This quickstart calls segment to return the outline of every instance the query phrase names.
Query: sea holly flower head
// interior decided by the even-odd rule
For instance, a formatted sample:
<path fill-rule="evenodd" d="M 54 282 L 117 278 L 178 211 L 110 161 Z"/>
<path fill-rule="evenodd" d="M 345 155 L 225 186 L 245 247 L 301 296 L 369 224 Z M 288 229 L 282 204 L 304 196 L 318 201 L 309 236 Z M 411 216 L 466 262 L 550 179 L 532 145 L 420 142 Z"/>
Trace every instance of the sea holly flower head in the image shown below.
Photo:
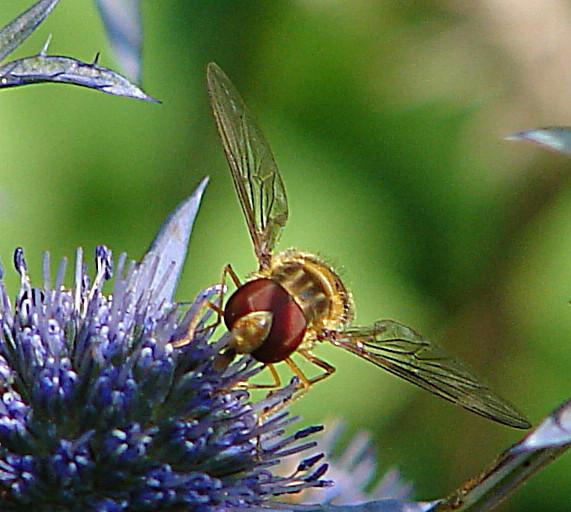
<path fill-rule="evenodd" d="M 0 383 L 0 511 L 91 511 L 252 510 L 271 507 L 282 495 L 329 484 L 322 478 L 327 467 L 319 453 L 306 451 L 316 445 L 308 438 L 321 427 L 311 427 L 286 435 L 284 430 L 294 421 L 285 410 L 268 414 L 290 398 L 298 383 L 294 382 L 259 402 L 252 403 L 246 390 L 237 388 L 237 382 L 246 382 L 262 368 L 247 356 L 222 370 L 214 363 L 227 340 L 210 341 L 211 329 L 204 328 L 209 312 L 199 322 L 193 338 L 182 348 L 174 348 L 172 342 L 186 335 L 188 328 L 204 310 L 204 300 L 214 300 L 221 287 L 206 288 L 188 308 L 171 301 L 188 237 L 204 185 L 173 214 L 140 264 L 130 263 L 122 254 L 115 265 L 110 249 L 102 245 L 96 248 L 93 272 L 79 249 L 69 285 L 65 259 L 53 277 L 48 254 L 44 258 L 42 283 L 38 285 L 20 247 L 14 252 L 14 266 L 20 277 L 20 288 L 12 301 L 0 275 Z M 282 459 L 297 457 L 296 466 L 286 474 L 275 469 Z"/>
<path fill-rule="evenodd" d="M 207 180 L 171 215 L 140 263 L 128 262 L 124 254 L 115 263 L 111 251 L 103 245 L 96 247 L 93 271 L 78 249 L 73 271 L 69 272 L 64 259 L 53 273 L 48 253 L 44 256 L 42 279 L 36 280 L 21 248 L 14 250 L 13 264 L 20 277 L 20 287 L 12 300 L 3 282 L 4 269 L 0 268 L 0 511 L 68 512 L 211 511 L 294 510 L 308 512 L 345 512 L 350 505 L 352 512 L 413 512 L 470 510 L 474 503 L 489 511 L 533 473 L 571 447 L 571 401 L 564 404 L 519 443 L 503 453 L 489 469 L 441 501 L 412 502 L 405 499 L 411 489 L 393 474 L 367 493 L 375 467 L 369 441 L 359 437 L 337 461 L 333 457 L 331 475 L 339 484 L 336 489 L 324 476 L 328 467 L 322 452 L 331 450 L 336 431 L 318 447 L 311 437 L 322 428 L 312 426 L 288 433 L 294 420 L 284 407 L 300 384 L 295 380 L 256 403 L 237 384 L 247 382 L 264 367 L 246 355 L 222 370 L 218 363 L 228 335 L 212 340 L 212 310 L 204 307 L 205 301 L 218 299 L 220 284 L 202 290 L 188 308 L 172 301 L 196 212 Z M 326 492 L 309 494 L 308 490 L 326 487 Z"/>

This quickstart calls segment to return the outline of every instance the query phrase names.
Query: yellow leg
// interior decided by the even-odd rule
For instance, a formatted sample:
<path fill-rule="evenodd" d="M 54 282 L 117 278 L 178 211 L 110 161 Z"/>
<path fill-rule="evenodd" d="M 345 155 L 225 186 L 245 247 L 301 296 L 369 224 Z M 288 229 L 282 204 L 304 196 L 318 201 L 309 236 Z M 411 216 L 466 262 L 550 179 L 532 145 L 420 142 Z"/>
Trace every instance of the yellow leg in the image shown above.
<path fill-rule="evenodd" d="M 211 329 L 215 329 L 221 322 L 224 312 L 224 295 L 226 288 L 226 284 L 227 276 L 230 276 L 234 284 L 237 288 L 241 286 L 241 283 L 237 275 L 229 263 L 223 267 L 221 279 L 221 287 L 218 301 L 218 305 L 208 301 L 206 305 L 217 313 L 216 320 L 210 325 L 202 328 L 200 332 Z"/>
<path fill-rule="evenodd" d="M 325 361 L 317 357 L 310 351 L 306 349 L 299 349 L 298 352 L 306 359 L 315 365 L 325 370 L 323 374 L 317 376 L 309 380 L 310 385 L 314 384 L 328 377 L 333 374 L 336 370 L 336 368 Z"/>
<path fill-rule="evenodd" d="M 311 382 L 304 374 L 291 358 L 283 359 L 295 375 L 299 378 L 300 382 L 298 390 L 287 400 L 263 411 L 259 416 L 258 421 L 260 425 L 266 420 L 265 419 L 275 414 L 291 404 L 305 394 L 309 389 Z"/>
<path fill-rule="evenodd" d="M 272 375 L 273 379 L 273 383 L 269 384 L 258 384 L 246 382 L 240 382 L 237 387 L 239 387 L 242 389 L 273 389 L 281 387 L 282 383 L 280 377 L 275 369 L 273 364 L 266 364 L 266 366 L 270 371 Z"/>
<path fill-rule="evenodd" d="M 222 284 L 225 284 L 226 276 L 229 275 L 237 289 L 238 288 L 242 285 L 241 284 L 240 280 L 230 264 L 226 264 L 223 269 L 222 280 Z"/>
<path fill-rule="evenodd" d="M 180 339 L 176 340 L 170 343 L 176 348 L 179 348 L 185 346 L 191 342 L 195 334 L 211 329 L 215 329 L 219 325 L 224 314 L 223 304 L 224 300 L 224 292 L 226 288 L 226 281 L 228 274 L 237 288 L 241 286 L 240 280 L 229 263 L 223 269 L 221 279 L 221 288 L 217 305 L 205 299 L 200 306 L 200 309 L 207 307 L 215 311 L 216 313 L 216 320 L 210 325 L 204 327 L 198 331 L 196 329 L 202 317 L 202 314 L 196 314 L 189 324 L 184 336 Z"/>
<path fill-rule="evenodd" d="M 296 365 L 292 359 L 288 357 L 288 358 L 283 359 L 297 377 L 300 379 L 300 382 L 303 387 L 301 394 L 304 394 L 309 388 L 311 384 L 310 380 L 306 377 L 300 368 Z"/>
<path fill-rule="evenodd" d="M 216 323 L 209 327 L 217 326 L 220 321 L 218 320 L 223 312 L 215 305 L 206 299 L 204 299 L 199 306 L 198 311 L 191 320 L 182 338 L 172 341 L 171 343 L 174 348 L 178 348 L 186 346 L 193 340 L 196 333 L 204 331 L 207 328 L 203 328 L 198 331 L 196 329 L 202 318 L 202 309 L 208 307 L 214 310 L 217 314 L 217 318 Z"/>
<path fill-rule="evenodd" d="M 276 406 L 264 412 L 261 416 L 261 420 L 278 412 L 303 396 L 307 393 L 312 385 L 326 378 L 335 372 L 335 367 L 313 355 L 308 349 L 298 349 L 298 352 L 307 360 L 313 364 L 325 370 L 323 373 L 313 378 L 309 379 L 291 358 L 283 359 L 292 371 L 300 380 L 300 386 L 298 391 L 287 400 Z"/>

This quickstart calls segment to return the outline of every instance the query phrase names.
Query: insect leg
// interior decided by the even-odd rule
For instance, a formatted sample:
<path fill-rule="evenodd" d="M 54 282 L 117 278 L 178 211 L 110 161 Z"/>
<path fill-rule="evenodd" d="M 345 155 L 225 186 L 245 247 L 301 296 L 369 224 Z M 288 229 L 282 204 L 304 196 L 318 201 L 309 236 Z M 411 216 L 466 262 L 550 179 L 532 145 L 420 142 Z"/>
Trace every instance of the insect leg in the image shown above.
<path fill-rule="evenodd" d="M 208 301 L 206 305 L 212 309 L 217 313 L 215 321 L 210 325 L 203 328 L 200 332 L 209 329 L 215 329 L 219 325 L 224 314 L 224 294 L 226 290 L 226 284 L 227 276 L 230 276 L 234 284 L 237 288 L 241 286 L 241 283 L 237 275 L 230 264 L 226 264 L 223 268 L 221 279 L 221 286 L 218 301 L 218 305 Z"/>
<path fill-rule="evenodd" d="M 298 391 L 288 399 L 281 403 L 267 410 L 261 415 L 261 420 L 278 412 L 300 398 L 308 392 L 311 385 L 327 377 L 335 372 L 335 367 L 320 359 L 315 356 L 307 349 L 298 349 L 298 352 L 307 360 L 326 371 L 322 374 L 309 380 L 304 373 L 290 357 L 283 359 L 292 371 L 300 380 L 300 387 Z M 268 365 L 274 372 L 272 365 L 268 364 Z"/>
<path fill-rule="evenodd" d="M 311 385 L 324 379 L 328 377 L 333 374 L 336 370 L 336 368 L 325 361 L 317 357 L 310 351 L 306 349 L 298 349 L 298 353 L 306 359 L 315 365 L 325 370 L 322 374 L 315 377 L 309 380 L 308 384 Z"/>
<path fill-rule="evenodd" d="M 227 274 L 228 275 L 229 275 L 237 288 L 241 286 L 241 284 L 240 280 L 230 264 L 226 264 L 223 269 L 222 280 L 222 284 L 225 284 Z"/>
<path fill-rule="evenodd" d="M 287 399 L 280 403 L 264 410 L 259 416 L 258 421 L 261 425 L 265 420 L 265 419 L 277 413 L 305 394 L 309 390 L 310 382 L 299 367 L 289 358 L 289 357 L 284 359 L 286 363 L 292 371 L 300 380 L 300 386 L 298 391 Z M 270 369 L 274 372 L 273 365 L 269 364 Z M 269 396 L 273 393 L 271 392 L 268 396 Z"/>
<path fill-rule="evenodd" d="M 304 395 L 309 389 L 311 385 L 311 381 L 306 377 L 302 371 L 290 357 L 283 359 L 300 381 L 299 390 L 288 399 L 264 411 L 260 416 L 260 421 L 262 421 L 266 418 L 280 411 Z"/>
<path fill-rule="evenodd" d="M 228 274 L 237 288 L 241 285 L 240 281 L 230 264 L 226 264 L 223 269 L 221 279 L 221 284 L 219 296 L 217 305 L 205 298 L 200 307 L 202 308 L 207 307 L 213 310 L 216 314 L 216 319 L 213 323 L 198 330 L 196 329 L 201 319 L 202 315 L 198 314 L 192 319 L 184 335 L 181 339 L 175 340 L 171 343 L 175 348 L 179 348 L 185 346 L 191 342 L 195 334 L 199 334 L 207 330 L 214 329 L 219 325 L 224 314 L 223 304 L 225 288 Z"/>
<path fill-rule="evenodd" d="M 303 389 L 299 395 L 300 396 L 306 392 L 309 388 L 312 382 L 308 379 L 299 367 L 294 363 L 292 359 L 288 357 L 284 359 L 286 363 L 294 373 L 300 380 L 301 385 Z"/>
<path fill-rule="evenodd" d="M 258 384 L 246 382 L 239 382 L 237 387 L 244 389 L 273 389 L 281 387 L 282 383 L 280 377 L 275 369 L 273 364 L 267 364 L 264 366 L 269 369 L 272 375 L 273 381 L 272 383 L 264 384 Z"/>

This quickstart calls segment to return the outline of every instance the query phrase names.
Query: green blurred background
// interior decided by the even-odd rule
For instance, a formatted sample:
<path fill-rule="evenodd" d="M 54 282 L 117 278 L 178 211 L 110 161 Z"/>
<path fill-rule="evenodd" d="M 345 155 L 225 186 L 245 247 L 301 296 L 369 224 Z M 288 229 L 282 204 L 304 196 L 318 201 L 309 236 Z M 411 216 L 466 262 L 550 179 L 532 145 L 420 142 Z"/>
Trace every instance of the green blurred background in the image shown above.
<path fill-rule="evenodd" d="M 209 109 L 203 78 L 206 62 L 215 60 L 233 80 L 270 140 L 287 187 L 291 214 L 280 248 L 297 247 L 318 253 L 340 270 L 354 294 L 359 325 L 381 318 L 396 318 L 431 337 L 467 362 L 536 423 L 569 396 L 571 377 L 571 242 L 570 159 L 524 144 L 503 141 L 505 134 L 530 127 L 571 124 L 571 7 L 567 1 L 473 2 L 420 1 L 380 2 L 374 0 L 273 2 L 163 0 L 142 3 L 145 24 L 144 89 L 165 102 L 159 106 L 67 86 L 47 85 L 0 91 L 0 220 L 2 261 L 9 267 L 14 246 L 24 246 L 33 276 L 39 279 L 41 252 L 48 249 L 56 260 L 82 246 L 90 253 L 98 242 L 139 259 L 168 213 L 208 174 L 211 179 L 195 228 L 178 299 L 189 301 L 200 288 L 218 281 L 223 264 L 230 262 L 242 277 L 257 267 Z M 378 447 L 380 471 L 395 465 L 416 485 L 416 499 L 433 499 L 444 495 L 492 461 L 493 457 L 523 434 L 485 420 L 435 398 L 333 347 L 319 346 L 316 352 L 339 370 L 292 407 L 307 424 L 340 417 L 348 423 L 347 435 L 369 429 Z M 35 53 L 52 33 L 51 52 L 88 60 L 101 49 L 101 64 L 115 68 L 95 6 L 88 0 L 63 1 L 36 34 L 17 51 L 17 58 Z M 571 459 L 568 455 L 538 475 L 501 508 L 505 510 L 570 510 Z M 30 5 L 30 0 L 2 1 L 0 23 L 6 23 Z M 11 271 L 7 279 L 15 291 L 16 278 Z"/>

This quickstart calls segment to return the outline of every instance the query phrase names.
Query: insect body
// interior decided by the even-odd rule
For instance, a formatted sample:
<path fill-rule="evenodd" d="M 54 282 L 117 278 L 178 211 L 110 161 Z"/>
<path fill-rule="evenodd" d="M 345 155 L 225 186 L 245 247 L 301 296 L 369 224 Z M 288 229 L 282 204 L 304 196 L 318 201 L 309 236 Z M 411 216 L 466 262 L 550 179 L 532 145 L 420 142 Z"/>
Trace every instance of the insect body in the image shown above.
<path fill-rule="evenodd" d="M 225 358 L 230 361 L 236 353 L 248 353 L 269 367 L 278 386 L 279 379 L 273 367 L 274 363 L 285 361 L 299 378 L 305 391 L 314 383 L 332 374 L 335 368 L 312 353 L 315 342 L 327 341 L 437 395 L 485 417 L 518 428 L 529 428 L 529 424 L 522 415 L 469 372 L 464 365 L 408 327 L 392 320 L 382 320 L 365 327 L 350 326 L 353 319 L 353 304 L 350 294 L 335 271 L 313 255 L 295 250 L 288 250 L 274 255 L 273 250 L 289 215 L 285 189 L 269 145 L 231 81 L 216 64 L 210 63 L 207 68 L 207 85 L 214 117 L 223 145 L 238 198 L 244 214 L 260 267 L 244 285 L 228 265 L 223 275 L 231 275 L 237 289 L 224 306 L 223 317 L 231 336 Z M 295 352 L 324 370 L 318 377 L 307 378 L 290 357 Z"/>
<path fill-rule="evenodd" d="M 272 258 L 268 267 L 261 267 L 257 274 L 259 277 L 239 287 L 227 302 L 224 312 L 225 322 L 232 334 L 231 341 L 236 352 L 251 353 L 254 358 L 266 364 L 285 360 L 299 348 L 309 350 L 322 331 L 342 329 L 353 318 L 353 310 L 350 295 L 335 272 L 313 255 L 296 251 L 291 250 L 280 253 Z M 245 336 L 237 335 L 243 326 L 254 328 Z M 301 379 L 306 386 L 309 381 Z"/>

